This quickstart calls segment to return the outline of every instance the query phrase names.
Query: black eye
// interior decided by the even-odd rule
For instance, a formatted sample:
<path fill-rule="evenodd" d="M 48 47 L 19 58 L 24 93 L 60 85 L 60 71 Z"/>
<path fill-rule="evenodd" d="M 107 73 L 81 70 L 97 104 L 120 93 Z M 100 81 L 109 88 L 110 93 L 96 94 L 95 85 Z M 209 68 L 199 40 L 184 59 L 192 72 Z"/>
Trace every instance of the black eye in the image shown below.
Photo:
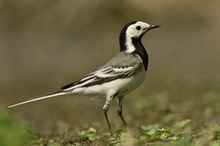
<path fill-rule="evenodd" d="M 136 29 L 139 30 L 142 28 L 140 26 L 136 26 Z"/>

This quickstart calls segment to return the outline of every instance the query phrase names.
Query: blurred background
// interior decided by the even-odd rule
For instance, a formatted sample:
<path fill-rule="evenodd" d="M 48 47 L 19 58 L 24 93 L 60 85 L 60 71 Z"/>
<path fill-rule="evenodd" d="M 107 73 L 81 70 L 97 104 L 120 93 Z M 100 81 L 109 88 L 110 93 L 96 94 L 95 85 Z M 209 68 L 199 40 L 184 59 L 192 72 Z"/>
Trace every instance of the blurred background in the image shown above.
<path fill-rule="evenodd" d="M 145 81 L 137 90 L 126 96 L 124 103 L 124 116 L 131 128 L 136 132 L 141 125 L 160 123 L 164 125 L 187 118 L 193 119 L 194 126 L 208 122 L 214 122 L 219 120 L 220 106 L 219 100 L 220 90 L 219 62 L 220 54 L 220 16 L 219 1 L 215 0 L 209 2 L 197 0 L 192 1 L 178 0 L 147 0 L 113 0 L 109 1 L 105 0 L 77 0 L 71 1 L 45 0 L 0 0 L 0 66 L 1 70 L 0 83 L 0 106 L 5 107 L 9 104 L 44 93 L 56 90 L 63 86 L 76 80 L 99 67 L 106 62 L 119 51 L 119 35 L 122 28 L 128 21 L 139 20 L 152 24 L 161 24 L 162 27 L 149 32 L 144 36 L 142 41 L 150 57 L 149 68 Z M 10 109 L 12 114 L 29 125 L 39 133 L 63 132 L 65 129 L 90 126 L 107 129 L 102 109 L 105 100 L 92 100 L 79 96 L 64 96 L 37 102 Z M 115 102 L 113 102 L 109 112 L 110 120 L 114 129 L 122 127 L 122 123 L 117 116 Z"/>

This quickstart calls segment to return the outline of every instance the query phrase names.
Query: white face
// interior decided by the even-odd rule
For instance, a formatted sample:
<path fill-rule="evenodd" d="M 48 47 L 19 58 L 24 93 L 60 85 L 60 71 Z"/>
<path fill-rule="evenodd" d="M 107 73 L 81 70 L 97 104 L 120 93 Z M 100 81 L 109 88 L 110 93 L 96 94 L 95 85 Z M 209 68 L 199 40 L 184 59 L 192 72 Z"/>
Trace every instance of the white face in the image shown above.
<path fill-rule="evenodd" d="M 149 29 L 147 28 L 150 28 L 150 25 L 146 23 L 139 21 L 138 21 L 134 24 L 130 25 L 127 29 L 126 33 L 127 37 L 132 37 L 130 38 L 134 37 L 138 37 Z"/>

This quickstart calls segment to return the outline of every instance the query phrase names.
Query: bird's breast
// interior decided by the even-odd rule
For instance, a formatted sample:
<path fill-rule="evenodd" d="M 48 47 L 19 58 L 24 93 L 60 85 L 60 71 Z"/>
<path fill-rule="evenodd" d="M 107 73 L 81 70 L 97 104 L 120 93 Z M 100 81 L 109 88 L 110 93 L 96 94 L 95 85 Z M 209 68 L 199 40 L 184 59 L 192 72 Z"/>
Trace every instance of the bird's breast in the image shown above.
<path fill-rule="evenodd" d="M 117 95 L 120 96 L 124 95 L 131 92 L 132 91 L 140 85 L 144 80 L 146 73 L 145 69 L 144 68 L 143 66 L 142 68 L 141 68 L 134 74 L 126 78 L 123 78 L 119 80 L 121 81 L 116 81 L 116 83 L 114 85 L 116 86 L 116 90 L 118 85 L 118 90 Z"/>

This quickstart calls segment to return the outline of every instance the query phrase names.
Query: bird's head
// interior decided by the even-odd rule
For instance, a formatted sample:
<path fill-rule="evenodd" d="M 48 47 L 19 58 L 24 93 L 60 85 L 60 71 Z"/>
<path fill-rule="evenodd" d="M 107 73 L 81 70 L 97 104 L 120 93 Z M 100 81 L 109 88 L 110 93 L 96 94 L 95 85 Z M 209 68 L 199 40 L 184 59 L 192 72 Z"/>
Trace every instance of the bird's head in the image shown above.
<path fill-rule="evenodd" d="M 160 25 L 151 25 L 147 23 L 140 21 L 135 21 L 131 22 L 124 26 L 126 27 L 123 28 L 124 32 L 122 30 L 122 33 L 125 33 L 126 37 L 130 37 L 131 38 L 135 37 L 136 38 L 140 38 L 148 31 L 152 29 L 160 27 Z"/>
<path fill-rule="evenodd" d="M 134 21 L 127 23 L 123 28 L 119 37 L 120 43 L 121 51 L 126 50 L 126 51 L 131 53 L 132 52 L 135 50 L 137 49 L 133 47 L 132 39 L 135 39 L 135 41 L 140 42 L 143 35 L 148 31 L 152 29 L 160 27 L 160 25 L 151 25 L 147 23 L 140 21 Z"/>

